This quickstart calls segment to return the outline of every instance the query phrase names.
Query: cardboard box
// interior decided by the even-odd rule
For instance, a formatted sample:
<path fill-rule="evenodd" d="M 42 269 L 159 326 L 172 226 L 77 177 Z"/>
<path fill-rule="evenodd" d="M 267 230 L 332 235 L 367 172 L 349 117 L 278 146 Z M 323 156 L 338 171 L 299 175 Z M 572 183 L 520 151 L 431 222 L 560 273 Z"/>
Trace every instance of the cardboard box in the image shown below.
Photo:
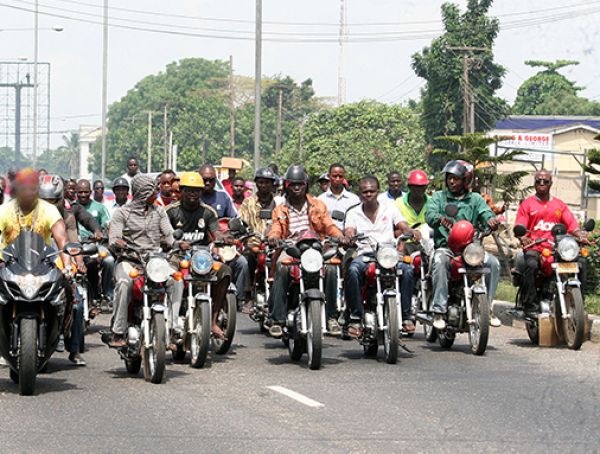
<path fill-rule="evenodd" d="M 539 341 L 539 346 L 544 347 L 550 347 L 555 346 L 560 344 L 561 342 L 555 328 L 554 318 L 547 314 L 539 314 L 538 317 Z"/>

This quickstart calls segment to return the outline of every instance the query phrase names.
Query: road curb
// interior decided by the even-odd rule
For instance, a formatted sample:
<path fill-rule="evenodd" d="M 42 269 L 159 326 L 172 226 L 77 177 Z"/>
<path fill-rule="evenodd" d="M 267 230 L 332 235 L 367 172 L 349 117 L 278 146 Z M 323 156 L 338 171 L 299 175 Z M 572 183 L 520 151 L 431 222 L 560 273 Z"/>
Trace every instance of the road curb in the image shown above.
<path fill-rule="evenodd" d="M 496 300 L 493 302 L 492 309 L 493 313 L 499 318 L 503 325 L 521 329 L 525 329 L 525 324 L 522 320 L 517 320 L 508 314 L 509 310 L 514 309 L 514 303 L 500 300 Z M 600 316 L 588 314 L 587 335 L 587 339 L 595 343 L 600 343 Z"/>

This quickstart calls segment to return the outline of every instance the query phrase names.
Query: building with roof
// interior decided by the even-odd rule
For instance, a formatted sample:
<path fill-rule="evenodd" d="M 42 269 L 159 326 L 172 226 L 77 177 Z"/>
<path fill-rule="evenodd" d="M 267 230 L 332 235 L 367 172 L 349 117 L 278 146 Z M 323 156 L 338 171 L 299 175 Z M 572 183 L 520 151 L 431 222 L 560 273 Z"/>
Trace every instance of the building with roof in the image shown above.
<path fill-rule="evenodd" d="M 587 177 L 580 166 L 586 162 L 587 151 L 596 148 L 600 148 L 600 142 L 593 139 L 600 133 L 600 117 L 568 116 L 510 116 L 505 119 L 497 121 L 495 127 L 489 134 L 506 137 L 497 143 L 496 152 L 500 154 L 508 150 L 522 150 L 523 154 L 518 156 L 515 162 L 503 164 L 498 168 L 499 172 L 521 170 L 529 168 L 533 171 L 543 168 L 551 171 L 554 176 L 552 194 L 562 199 L 575 211 L 580 211 L 582 216 L 600 218 L 600 194 L 591 193 L 587 188 Z M 532 179 L 526 184 L 532 184 Z"/>
<path fill-rule="evenodd" d="M 79 141 L 80 145 L 79 156 L 79 178 L 93 179 L 93 175 L 89 170 L 89 161 L 93 145 L 101 135 L 102 130 L 100 126 L 92 125 L 80 125 L 79 130 Z"/>

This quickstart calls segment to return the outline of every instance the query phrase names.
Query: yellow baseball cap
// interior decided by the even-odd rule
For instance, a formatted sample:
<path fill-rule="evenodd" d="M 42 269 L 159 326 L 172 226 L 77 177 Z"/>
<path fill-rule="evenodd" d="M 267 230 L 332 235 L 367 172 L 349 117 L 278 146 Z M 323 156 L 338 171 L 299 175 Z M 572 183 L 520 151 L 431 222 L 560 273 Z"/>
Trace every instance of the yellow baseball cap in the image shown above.
<path fill-rule="evenodd" d="M 202 188 L 205 186 L 204 181 L 201 175 L 197 172 L 183 172 L 180 176 L 180 187 L 187 187 Z"/>

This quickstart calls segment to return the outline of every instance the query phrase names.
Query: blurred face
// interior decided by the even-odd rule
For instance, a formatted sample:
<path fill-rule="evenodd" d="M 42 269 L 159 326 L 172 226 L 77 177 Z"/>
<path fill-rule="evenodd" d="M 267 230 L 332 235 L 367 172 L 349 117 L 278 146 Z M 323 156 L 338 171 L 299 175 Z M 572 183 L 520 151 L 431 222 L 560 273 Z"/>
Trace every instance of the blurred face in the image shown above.
<path fill-rule="evenodd" d="M 86 205 L 90 202 L 91 192 L 90 183 L 87 181 L 80 181 L 77 185 L 77 198 L 79 203 Z"/>
<path fill-rule="evenodd" d="M 175 175 L 171 174 L 163 174 L 160 179 L 159 186 L 160 192 L 167 197 L 172 197 L 172 185 L 175 178 Z"/>
<path fill-rule="evenodd" d="M 16 192 L 16 197 L 18 202 L 21 207 L 28 208 L 33 207 L 35 203 L 38 198 L 39 192 L 39 185 L 35 184 L 30 184 L 20 183 L 15 186 Z"/>
<path fill-rule="evenodd" d="M 453 194 L 459 195 L 464 192 L 464 179 L 452 174 L 447 174 L 446 179 L 446 184 L 449 191 Z"/>
<path fill-rule="evenodd" d="M 399 193 L 401 190 L 403 182 L 402 176 L 398 174 L 392 174 L 388 179 L 388 185 L 390 193 Z"/>
<path fill-rule="evenodd" d="M 194 206 L 198 205 L 201 196 L 202 188 L 185 187 L 181 187 L 181 201 L 186 205 L 190 206 Z"/>
<path fill-rule="evenodd" d="M 118 204 L 121 205 L 125 204 L 128 196 L 129 191 L 128 187 L 121 186 L 113 188 L 114 195 L 115 193 L 115 198 Z"/>
<path fill-rule="evenodd" d="M 548 195 L 552 186 L 552 176 L 549 172 L 545 171 L 541 171 L 535 173 L 534 180 L 534 185 L 537 197 L 544 197 Z"/>
<path fill-rule="evenodd" d="M 104 193 L 105 187 L 104 189 L 104 184 L 100 183 L 96 183 L 93 188 L 94 194 L 94 199 L 98 201 L 104 200 L 103 199 Z"/>
<path fill-rule="evenodd" d="M 232 185 L 232 189 L 233 195 L 236 199 L 243 198 L 245 190 L 245 182 L 242 180 L 235 180 Z"/>
<path fill-rule="evenodd" d="M 129 159 L 127 163 L 127 172 L 130 176 L 134 176 L 138 171 L 139 169 L 139 165 L 137 160 L 135 159 Z"/>
<path fill-rule="evenodd" d="M 75 200 L 76 196 L 76 186 L 75 182 L 71 181 L 68 181 L 65 186 L 64 191 L 64 195 L 66 199 L 71 200 Z"/>
<path fill-rule="evenodd" d="M 273 180 L 268 179 L 264 178 L 259 178 L 255 180 L 256 185 L 258 194 L 261 196 L 266 196 L 273 193 L 274 191 L 274 184 Z"/>
<path fill-rule="evenodd" d="M 333 191 L 340 192 L 344 188 L 343 184 L 345 177 L 345 170 L 340 167 L 333 167 L 329 173 L 330 183 L 331 188 Z"/>
<path fill-rule="evenodd" d="M 371 181 L 364 181 L 359 186 L 359 192 L 361 200 L 367 205 L 371 205 L 376 204 L 379 190 L 378 186 L 375 182 Z"/>
<path fill-rule="evenodd" d="M 216 171 L 212 168 L 203 168 L 200 173 L 204 181 L 205 186 L 204 189 L 205 192 L 210 193 L 214 192 L 216 183 Z"/>
<path fill-rule="evenodd" d="M 410 193 L 421 197 L 424 195 L 427 188 L 427 186 L 409 185 L 409 189 Z"/>

